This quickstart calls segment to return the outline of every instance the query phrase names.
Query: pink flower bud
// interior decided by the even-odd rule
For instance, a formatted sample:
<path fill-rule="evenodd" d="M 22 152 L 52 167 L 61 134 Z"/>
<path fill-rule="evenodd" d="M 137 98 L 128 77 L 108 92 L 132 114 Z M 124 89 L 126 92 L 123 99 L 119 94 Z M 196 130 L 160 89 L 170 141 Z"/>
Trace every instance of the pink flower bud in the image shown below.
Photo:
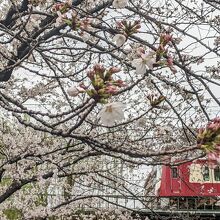
<path fill-rule="evenodd" d="M 215 123 L 211 123 L 207 125 L 207 128 L 213 131 L 216 131 L 219 127 L 219 125 Z"/>
<path fill-rule="evenodd" d="M 106 89 L 106 93 L 111 94 L 115 94 L 118 90 L 116 86 L 108 86 Z"/>
<path fill-rule="evenodd" d="M 87 72 L 87 76 L 91 79 L 89 80 L 94 80 L 95 71 L 93 70 L 91 70 Z"/>
<path fill-rule="evenodd" d="M 118 20 L 116 23 L 116 28 L 121 29 L 123 28 L 123 25 L 121 21 L 119 22 Z"/>
<path fill-rule="evenodd" d="M 172 66 L 173 64 L 173 58 L 169 56 L 167 59 L 167 62 L 169 66 Z"/>
<path fill-rule="evenodd" d="M 85 86 L 83 82 L 82 81 L 79 85 L 79 87 L 80 87 L 85 90 L 88 88 Z"/>
<path fill-rule="evenodd" d="M 139 24 L 135 26 L 136 31 L 137 30 L 141 28 L 141 25 Z"/>
<path fill-rule="evenodd" d="M 220 123 L 220 117 L 217 117 L 212 120 L 214 123 Z"/>
<path fill-rule="evenodd" d="M 111 67 L 109 70 L 109 72 L 113 74 L 114 73 L 120 72 L 122 70 L 120 68 L 116 67 Z"/>
<path fill-rule="evenodd" d="M 175 74 L 177 71 L 175 67 L 173 65 L 173 58 L 169 56 L 167 59 L 167 64 L 171 71 Z"/>
<path fill-rule="evenodd" d="M 219 156 L 215 153 L 208 153 L 207 157 L 208 155 L 208 160 L 217 160 L 215 159 Z"/>
<path fill-rule="evenodd" d="M 162 33 L 160 39 L 161 37 L 161 42 L 164 46 L 168 44 L 171 40 L 172 42 L 172 35 L 171 35 L 168 33 Z"/>
<path fill-rule="evenodd" d="M 115 86 L 116 85 L 119 87 L 123 87 L 127 86 L 126 82 L 125 84 L 124 81 L 119 79 L 120 80 L 116 80 L 115 82 Z"/>
<path fill-rule="evenodd" d="M 105 70 L 105 68 L 100 64 L 95 64 L 93 68 L 95 72 L 104 72 Z"/>

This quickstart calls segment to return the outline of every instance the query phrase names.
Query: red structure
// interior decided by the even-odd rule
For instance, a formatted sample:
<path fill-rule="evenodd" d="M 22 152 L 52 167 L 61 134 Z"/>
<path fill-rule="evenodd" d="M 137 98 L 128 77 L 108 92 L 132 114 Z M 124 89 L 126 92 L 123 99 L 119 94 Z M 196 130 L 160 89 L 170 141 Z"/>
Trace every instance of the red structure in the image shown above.
<path fill-rule="evenodd" d="M 192 162 L 188 162 L 177 166 L 162 166 L 160 182 L 158 185 L 158 196 L 161 197 L 215 197 L 220 196 L 220 167 L 216 163 L 213 167 L 208 166 L 208 161 L 200 159 Z"/>

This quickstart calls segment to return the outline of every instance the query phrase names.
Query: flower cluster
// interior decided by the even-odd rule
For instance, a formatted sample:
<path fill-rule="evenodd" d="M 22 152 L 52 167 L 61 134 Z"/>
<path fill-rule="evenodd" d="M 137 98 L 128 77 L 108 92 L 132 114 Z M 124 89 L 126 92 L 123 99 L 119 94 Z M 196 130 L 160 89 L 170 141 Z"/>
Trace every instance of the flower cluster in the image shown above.
<path fill-rule="evenodd" d="M 216 161 L 220 162 L 220 117 L 217 117 L 207 124 L 207 126 L 198 130 L 197 139 L 197 143 L 200 148 L 205 151 L 207 155 L 209 160 L 218 160 Z"/>
<path fill-rule="evenodd" d="M 70 10 L 72 5 L 71 1 L 68 1 L 64 2 L 60 2 L 56 3 L 52 6 L 51 11 L 54 13 L 61 12 L 59 13 L 63 14 L 69 11 L 69 8 Z"/>
<path fill-rule="evenodd" d="M 155 52 L 151 51 L 150 50 L 147 54 L 143 49 L 143 51 L 139 53 L 141 54 L 137 54 L 139 58 L 133 60 L 132 62 L 132 66 L 136 68 L 136 73 L 139 74 L 145 74 L 145 73 L 147 69 L 148 66 L 148 69 L 153 69 L 153 65 L 154 65 L 156 61 L 155 56 Z"/>
<path fill-rule="evenodd" d="M 98 102 L 101 103 L 107 103 L 108 98 L 117 93 L 119 88 L 120 88 L 126 85 L 125 84 L 121 79 L 115 80 L 113 79 L 112 75 L 120 71 L 120 69 L 116 67 L 111 67 L 108 69 L 99 64 L 96 64 L 93 68 L 93 69 L 88 72 L 87 75 L 91 81 L 91 83 L 93 87 L 92 89 L 88 89 L 86 90 L 87 94 Z"/>
<path fill-rule="evenodd" d="M 72 87 L 67 90 L 68 95 L 73 96 L 73 97 L 78 95 L 81 93 L 86 93 L 95 100 L 100 103 L 107 103 L 108 98 L 117 93 L 119 89 L 120 88 L 125 86 L 125 83 L 121 80 L 120 79 L 116 80 L 113 79 L 112 75 L 120 71 L 120 69 L 116 67 L 111 67 L 108 69 L 99 64 L 96 64 L 92 69 L 88 71 L 87 75 L 91 82 L 91 84 L 93 88 L 90 88 L 86 86 L 82 83 L 78 86 L 76 87 Z"/>
<path fill-rule="evenodd" d="M 168 53 L 168 49 L 165 47 L 168 45 L 172 42 L 172 35 L 168 31 L 166 32 L 161 34 L 160 37 L 160 42 L 156 52 L 156 62 L 155 66 L 164 65 L 164 64 L 168 66 L 173 73 L 176 73 L 177 71 L 174 66 L 173 63 L 173 59 Z M 162 60 L 163 57 L 166 57 L 166 61 Z"/>
<path fill-rule="evenodd" d="M 121 33 L 125 35 L 127 37 L 132 35 L 133 34 L 138 32 L 141 27 L 140 22 L 139 20 L 133 21 L 122 20 L 122 21 L 117 22 L 116 27 L 120 32 Z"/>
<path fill-rule="evenodd" d="M 117 27 L 116 27 L 120 33 L 115 35 L 113 39 L 114 42 L 116 42 L 116 44 L 119 48 L 121 46 L 127 41 L 128 37 L 135 33 L 137 33 L 141 26 L 140 25 L 140 21 L 134 21 L 134 22 L 123 20 L 124 21 L 117 22 Z"/>
<path fill-rule="evenodd" d="M 56 26 L 58 26 L 64 23 L 66 23 L 72 30 L 76 30 L 80 29 L 81 30 L 80 35 L 83 35 L 83 31 L 88 30 L 91 28 L 91 20 L 88 18 L 86 18 L 80 19 L 77 12 L 73 9 L 72 8 L 72 1 L 67 1 L 63 3 L 57 3 L 52 6 L 51 10 L 52 12 L 57 14 L 58 16 L 56 20 Z"/>

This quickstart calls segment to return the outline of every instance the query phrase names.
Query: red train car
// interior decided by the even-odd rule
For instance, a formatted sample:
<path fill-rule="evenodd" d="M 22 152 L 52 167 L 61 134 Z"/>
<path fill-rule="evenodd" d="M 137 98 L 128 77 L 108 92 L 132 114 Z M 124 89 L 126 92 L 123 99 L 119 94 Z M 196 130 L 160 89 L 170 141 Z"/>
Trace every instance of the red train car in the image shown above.
<path fill-rule="evenodd" d="M 156 185 L 157 196 L 161 197 L 216 197 L 220 196 L 220 165 L 216 164 L 210 168 L 208 161 L 203 159 L 199 159 L 192 162 L 183 163 L 177 166 L 162 166 L 161 174 L 158 182 Z"/>
<path fill-rule="evenodd" d="M 156 199 L 151 201 L 152 209 L 155 212 L 148 215 L 149 219 L 169 219 L 204 219 L 208 220 L 213 219 L 220 219 L 220 164 L 214 161 L 211 162 L 205 159 L 199 159 L 190 162 L 182 163 L 179 160 L 179 165 L 173 166 L 158 166 L 156 172 L 156 179 L 154 171 L 152 177 L 153 181 L 149 182 L 149 184 L 155 183 L 155 192 L 157 196 Z M 146 188 L 148 189 L 148 184 Z"/>

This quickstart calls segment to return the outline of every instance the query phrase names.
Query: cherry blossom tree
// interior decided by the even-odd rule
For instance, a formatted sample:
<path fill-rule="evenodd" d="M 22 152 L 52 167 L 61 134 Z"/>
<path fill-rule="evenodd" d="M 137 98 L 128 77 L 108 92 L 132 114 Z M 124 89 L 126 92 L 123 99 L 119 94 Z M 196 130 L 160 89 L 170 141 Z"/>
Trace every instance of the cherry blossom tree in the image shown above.
<path fill-rule="evenodd" d="M 79 207 L 93 207 L 100 202 L 116 206 L 115 201 L 105 195 L 116 195 L 135 198 L 148 209 L 148 204 L 137 196 L 144 196 L 143 183 L 133 182 L 136 177 L 130 175 L 136 170 L 146 169 L 149 177 L 153 177 L 155 172 L 151 167 L 163 164 L 173 165 L 178 157 L 182 162 L 207 155 L 219 161 L 219 119 L 211 120 L 218 116 L 220 103 L 219 97 L 220 85 L 219 62 L 220 46 L 219 14 L 220 6 L 219 1 L 193 0 L 189 1 L 169 0 L 156 1 L 152 0 L 69 0 L 65 1 L 41 0 L 0 0 L 0 106 L 1 110 L 0 143 L 0 203 L 1 219 L 48 219 L 54 217 L 70 218 L 74 215 L 92 219 L 95 215 L 100 219 L 106 219 L 109 214 L 115 215 L 115 219 L 129 219 L 131 209 L 105 212 L 101 211 L 88 213 L 79 212 Z M 210 129 L 214 133 L 211 143 L 207 143 L 207 134 Z M 146 180 L 145 186 L 150 184 L 152 179 L 145 176 Z M 149 196 L 152 189 L 144 192 Z M 120 209 L 126 206 L 118 205 Z"/>

